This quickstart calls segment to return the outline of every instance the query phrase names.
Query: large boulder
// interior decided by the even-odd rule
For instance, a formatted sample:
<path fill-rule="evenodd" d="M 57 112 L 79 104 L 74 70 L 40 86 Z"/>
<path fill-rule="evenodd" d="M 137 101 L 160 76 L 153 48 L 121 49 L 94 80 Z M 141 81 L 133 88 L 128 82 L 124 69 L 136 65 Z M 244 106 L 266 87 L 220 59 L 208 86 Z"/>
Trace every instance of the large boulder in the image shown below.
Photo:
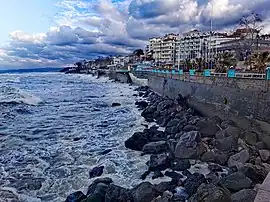
<path fill-rule="evenodd" d="M 157 154 L 162 153 L 167 151 L 168 147 L 167 148 L 167 143 L 164 141 L 159 141 L 157 142 L 152 142 L 145 145 L 144 146 L 142 151 L 146 154 Z"/>
<path fill-rule="evenodd" d="M 261 159 L 263 162 L 267 162 L 269 159 L 270 155 L 270 151 L 268 150 L 259 150 L 259 152 Z"/>
<path fill-rule="evenodd" d="M 86 196 L 80 191 L 76 191 L 78 192 L 75 192 L 69 195 L 65 201 L 66 202 L 79 202 L 86 198 Z"/>
<path fill-rule="evenodd" d="M 205 183 L 201 185 L 200 186 L 197 191 L 188 201 L 189 202 L 231 202 L 231 198 L 230 193 L 226 190 L 220 187 L 213 184 L 205 184 Z"/>
<path fill-rule="evenodd" d="M 242 134 L 243 138 L 247 144 L 252 145 L 256 145 L 256 144 L 258 141 L 258 137 L 257 133 L 250 131 L 246 132 L 245 132 Z"/>
<path fill-rule="evenodd" d="M 206 120 L 200 120 L 202 121 L 198 121 L 196 125 L 197 126 L 199 131 L 200 131 L 202 137 L 211 137 L 215 136 L 216 132 L 219 131 L 219 127 L 214 123 L 210 121 Z"/>
<path fill-rule="evenodd" d="M 145 101 L 136 101 L 135 104 L 136 106 L 137 104 L 138 108 L 143 109 L 147 107 L 148 105 L 149 104 Z"/>
<path fill-rule="evenodd" d="M 175 151 L 175 156 L 178 158 L 183 159 L 198 158 L 204 153 L 205 149 L 201 141 L 201 137 L 199 132 L 197 131 L 192 131 L 190 132 L 184 133 L 180 138 L 176 146 Z"/>
<path fill-rule="evenodd" d="M 0 189 L 0 201 L 3 202 L 21 202 L 21 201 L 16 194 L 15 195 L 12 191 L 6 190 L 4 190 Z"/>
<path fill-rule="evenodd" d="M 183 184 L 186 190 L 186 193 L 190 196 L 194 194 L 194 192 L 195 194 L 198 188 L 201 184 L 206 182 L 206 180 L 204 176 L 204 175 L 197 173 L 193 173 L 195 174 L 188 175 L 187 179 L 184 180 Z"/>
<path fill-rule="evenodd" d="M 257 192 L 255 190 L 251 189 L 244 189 L 240 191 L 233 194 L 232 194 L 231 198 L 232 202 L 254 202 Z"/>
<path fill-rule="evenodd" d="M 171 166 L 169 167 L 173 170 L 179 171 L 183 171 L 190 168 L 191 166 L 190 162 L 188 161 L 190 160 L 184 159 L 176 159 L 178 158 L 174 159 L 171 162 Z"/>
<path fill-rule="evenodd" d="M 205 152 L 201 158 L 202 161 L 207 162 L 215 163 L 220 165 L 224 165 L 226 164 L 228 159 L 228 155 L 226 154 L 215 151 L 207 151 L 209 152 Z"/>
<path fill-rule="evenodd" d="M 101 176 L 103 174 L 104 166 L 96 166 L 98 167 L 94 167 L 89 173 L 90 178 L 93 178 Z"/>
<path fill-rule="evenodd" d="M 131 191 L 134 201 L 135 202 L 150 202 L 156 197 L 160 194 L 155 187 L 155 186 L 148 182 L 143 182 L 132 189 Z"/>
<path fill-rule="evenodd" d="M 244 150 L 240 151 L 240 152 L 236 154 L 231 156 L 228 161 L 228 166 L 231 167 L 236 166 L 239 170 L 239 168 L 243 167 L 243 166 L 247 161 L 248 163 L 249 158 L 249 154 L 248 150 Z"/>
<path fill-rule="evenodd" d="M 130 191 L 126 189 L 113 184 L 111 184 L 108 188 L 105 197 L 105 201 L 108 202 L 134 202 L 132 195 Z"/>
<path fill-rule="evenodd" d="M 221 179 L 220 183 L 228 189 L 235 192 L 240 191 L 240 190 L 250 188 L 252 184 L 252 181 L 241 172 L 235 172 Z"/>
<path fill-rule="evenodd" d="M 225 137 L 217 140 L 217 146 L 216 144 L 217 149 L 218 149 L 225 152 L 237 151 L 238 143 L 238 139 L 232 136 L 228 136 L 230 137 Z"/>
<path fill-rule="evenodd" d="M 162 111 L 171 107 L 174 105 L 174 101 L 172 100 L 166 99 L 168 100 L 164 100 L 160 102 L 157 106 L 157 111 Z"/>
<path fill-rule="evenodd" d="M 99 184 L 106 185 L 108 186 L 109 185 L 113 182 L 111 178 L 100 178 L 98 179 L 97 179 L 88 187 L 87 196 L 93 195 L 93 194 L 98 192 L 95 190 L 99 190 L 97 188 Z M 104 195 L 105 197 L 105 194 Z"/>
<path fill-rule="evenodd" d="M 171 182 L 160 182 L 159 184 L 155 185 L 156 190 L 161 193 L 166 192 L 164 191 L 169 191 L 173 192 L 173 191 L 177 186 L 175 183 Z"/>
<path fill-rule="evenodd" d="M 246 177 L 250 178 L 253 182 L 254 183 L 259 184 L 257 183 L 262 183 L 266 177 L 268 173 L 266 169 L 263 167 L 258 165 L 254 165 L 249 163 L 245 164 L 239 171 L 241 171 Z"/>
<path fill-rule="evenodd" d="M 148 143 L 148 141 L 147 134 L 146 134 L 142 132 L 135 132 L 129 139 L 125 141 L 125 144 L 126 148 L 133 149 L 131 150 L 141 151 L 143 149 L 144 145 Z"/>
<path fill-rule="evenodd" d="M 149 165 L 149 170 L 151 171 L 160 170 L 164 170 L 170 166 L 170 161 L 169 163 L 168 155 L 164 153 L 162 154 L 152 155 L 150 156 Z"/>

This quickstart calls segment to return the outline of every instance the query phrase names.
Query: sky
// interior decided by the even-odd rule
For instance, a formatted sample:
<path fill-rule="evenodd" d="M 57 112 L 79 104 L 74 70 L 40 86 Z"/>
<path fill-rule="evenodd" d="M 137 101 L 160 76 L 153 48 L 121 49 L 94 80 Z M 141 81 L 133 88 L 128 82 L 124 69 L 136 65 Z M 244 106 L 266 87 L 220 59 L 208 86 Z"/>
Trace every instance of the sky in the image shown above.
<path fill-rule="evenodd" d="M 209 30 L 211 15 L 213 20 L 213 29 L 216 31 L 230 31 L 235 29 L 240 18 L 253 12 L 259 14 L 263 19 L 264 33 L 270 32 L 270 0 L 151 0 L 0 0 L 0 69 L 17 68 L 50 67 L 61 67 L 73 64 L 77 61 L 94 59 L 100 56 L 121 55 L 131 54 L 135 49 L 144 48 L 149 38 L 161 36 L 167 33 L 180 33 L 188 31 L 192 29 Z"/>

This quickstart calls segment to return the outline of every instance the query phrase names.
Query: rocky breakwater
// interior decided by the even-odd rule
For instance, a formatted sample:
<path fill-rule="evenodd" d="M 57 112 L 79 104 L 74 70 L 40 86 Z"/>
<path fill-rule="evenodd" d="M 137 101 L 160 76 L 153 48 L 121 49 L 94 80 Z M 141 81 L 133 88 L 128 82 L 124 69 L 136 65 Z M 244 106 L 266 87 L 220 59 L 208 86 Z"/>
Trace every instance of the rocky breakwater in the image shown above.
<path fill-rule="evenodd" d="M 149 155 L 149 161 L 147 162 L 148 170 L 142 174 L 141 178 L 143 182 L 131 189 L 126 189 L 114 184 L 111 178 L 100 178 L 95 180 L 89 187 L 87 194 L 80 192 L 73 193 L 67 198 L 66 202 L 105 202 L 177 202 L 187 201 L 192 202 L 239 202 L 241 201 L 250 202 L 254 201 L 257 191 L 256 187 L 263 182 L 270 169 L 270 155 L 267 138 L 255 131 L 243 131 L 238 128 L 236 124 L 228 120 L 222 120 L 218 117 L 202 117 L 187 105 L 186 99 L 180 95 L 176 100 L 172 100 L 166 97 L 161 97 L 146 87 L 140 87 L 137 90 L 142 98 L 135 103 L 142 112 L 142 116 L 152 125 L 149 129 L 147 125 L 143 131 L 134 133 L 129 139 L 125 141 L 125 146 L 130 149 L 142 152 L 142 155 Z M 159 184 L 150 184 L 150 178 L 155 179 L 160 178 Z M 170 180 L 162 180 L 168 176 Z"/>

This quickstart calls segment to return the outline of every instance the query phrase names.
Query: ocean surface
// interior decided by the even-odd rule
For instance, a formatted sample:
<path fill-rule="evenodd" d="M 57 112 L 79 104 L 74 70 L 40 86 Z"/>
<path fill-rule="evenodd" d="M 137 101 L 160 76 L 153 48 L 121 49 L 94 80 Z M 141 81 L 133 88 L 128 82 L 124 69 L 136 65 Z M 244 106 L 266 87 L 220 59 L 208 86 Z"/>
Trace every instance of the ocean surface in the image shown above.
<path fill-rule="evenodd" d="M 67 75 L 59 73 L 25 73 L 23 74 L 0 74 L 0 191 L 8 190 L 18 197 L 19 201 L 26 202 L 46 201 L 55 202 L 64 201 L 67 195 L 75 191 L 80 190 L 86 193 L 88 187 L 93 179 L 89 179 L 89 172 L 94 166 L 101 165 L 105 166 L 103 177 L 111 177 L 116 184 L 126 187 L 130 187 L 140 182 L 140 175 L 148 168 L 145 164 L 149 157 L 141 157 L 140 153 L 126 149 L 123 142 L 136 131 L 140 131 L 145 127 L 140 124 L 145 123 L 135 106 L 134 87 L 127 84 L 114 83 L 105 78 L 98 79 L 88 75 Z M 100 153 L 107 149 L 113 149 L 110 153 L 104 155 Z M 110 107 L 113 102 L 121 103 L 120 107 Z M 5 198 L 5 193 L 0 196 Z"/>

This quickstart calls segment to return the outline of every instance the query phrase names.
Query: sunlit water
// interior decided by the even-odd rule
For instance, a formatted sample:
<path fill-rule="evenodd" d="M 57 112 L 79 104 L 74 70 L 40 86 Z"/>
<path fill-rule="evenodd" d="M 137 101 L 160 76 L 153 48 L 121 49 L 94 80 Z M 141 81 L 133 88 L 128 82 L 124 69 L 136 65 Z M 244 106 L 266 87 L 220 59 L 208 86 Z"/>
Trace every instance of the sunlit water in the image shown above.
<path fill-rule="evenodd" d="M 104 78 L 99 79 L 86 75 L 67 75 L 56 73 L 42 74 L 0 75 L 0 190 L 10 190 L 18 196 L 21 201 L 64 201 L 65 197 L 73 191 L 80 190 L 86 192 L 87 188 L 91 182 L 89 178 L 89 170 L 96 165 L 105 165 L 104 176 L 112 177 L 116 184 L 127 187 L 139 183 L 139 177 L 146 168 L 145 163 L 148 157 L 141 157 L 139 153 L 128 150 L 124 147 L 124 141 L 135 131 L 144 129 L 141 125 L 143 121 L 134 105 L 135 99 L 133 95 L 135 87 L 127 84 L 114 83 Z M 123 104 L 119 107 L 111 107 L 112 102 L 118 102 Z M 107 149 L 113 150 L 104 156 L 99 153 Z M 73 140 L 79 138 L 78 142 Z"/>

